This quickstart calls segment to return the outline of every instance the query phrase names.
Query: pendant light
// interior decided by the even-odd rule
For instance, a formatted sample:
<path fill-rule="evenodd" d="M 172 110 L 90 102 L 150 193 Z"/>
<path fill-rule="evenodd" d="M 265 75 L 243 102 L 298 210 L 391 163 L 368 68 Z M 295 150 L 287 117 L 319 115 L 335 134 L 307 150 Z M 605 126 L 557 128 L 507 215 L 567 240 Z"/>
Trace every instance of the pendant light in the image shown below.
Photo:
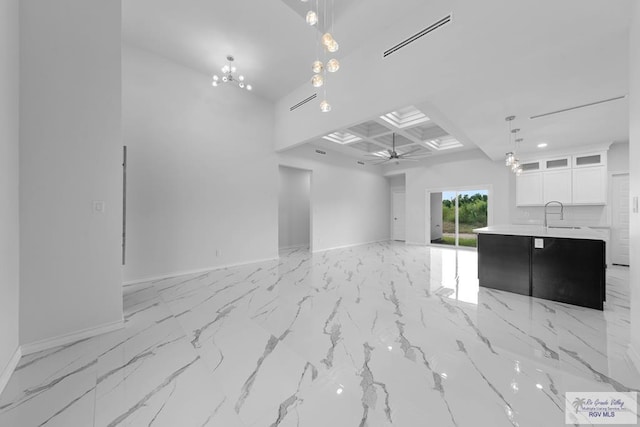
<path fill-rule="evenodd" d="M 328 59 L 327 57 L 339 50 L 339 44 L 332 35 L 333 29 L 333 12 L 334 0 L 315 0 L 315 8 L 308 11 L 305 18 L 307 24 L 315 28 L 319 35 L 316 50 L 317 59 L 313 61 L 311 69 L 314 74 L 310 80 L 313 87 L 318 88 L 323 86 L 323 96 L 320 106 L 321 112 L 327 112 L 331 111 L 331 106 L 326 98 L 327 86 L 327 73 L 334 73 L 338 71 L 340 67 L 339 61 L 334 57 Z M 308 3 L 308 0 L 300 0 L 304 3 Z M 323 60 L 320 59 L 321 54 Z"/>

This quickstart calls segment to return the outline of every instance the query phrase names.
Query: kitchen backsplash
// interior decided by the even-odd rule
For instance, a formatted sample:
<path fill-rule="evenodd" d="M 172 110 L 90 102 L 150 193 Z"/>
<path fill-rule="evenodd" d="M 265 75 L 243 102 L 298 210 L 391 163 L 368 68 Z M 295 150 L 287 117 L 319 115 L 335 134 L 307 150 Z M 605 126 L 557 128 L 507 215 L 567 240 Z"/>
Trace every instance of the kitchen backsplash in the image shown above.
<path fill-rule="evenodd" d="M 548 220 L 550 224 L 560 223 L 569 226 L 589 226 L 606 227 L 610 226 L 609 213 L 608 207 L 600 205 L 596 206 L 564 206 L 564 220 L 559 222 L 559 216 L 555 214 L 551 214 L 559 211 L 558 205 L 549 206 L 548 213 L 549 211 Z M 521 207 L 515 209 L 514 216 L 512 219 L 512 224 L 542 224 L 544 220 L 544 207 Z"/>

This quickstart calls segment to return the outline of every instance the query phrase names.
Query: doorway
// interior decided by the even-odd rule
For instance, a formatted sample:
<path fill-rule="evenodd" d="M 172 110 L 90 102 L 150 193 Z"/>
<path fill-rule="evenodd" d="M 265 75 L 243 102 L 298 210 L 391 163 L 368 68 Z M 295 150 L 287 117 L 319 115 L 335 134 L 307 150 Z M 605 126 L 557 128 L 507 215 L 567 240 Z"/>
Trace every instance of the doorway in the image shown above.
<path fill-rule="evenodd" d="M 392 191 L 392 240 L 401 241 L 405 241 L 405 206 L 406 200 L 404 191 Z"/>
<path fill-rule="evenodd" d="M 449 189 L 441 191 L 433 191 L 429 193 L 430 207 L 429 211 L 430 217 L 430 243 L 458 247 L 477 247 L 477 235 L 472 229 L 488 226 L 489 189 L 483 188 L 477 189 Z"/>
<path fill-rule="evenodd" d="M 299 249 L 310 249 L 311 235 L 311 171 L 284 166 L 279 166 L 279 199 L 278 222 L 278 251 L 283 251 Z"/>
<path fill-rule="evenodd" d="M 629 238 L 629 173 L 615 174 L 611 177 L 611 253 L 611 262 L 614 264 L 628 266 L 630 261 L 629 254 L 630 243 Z"/>

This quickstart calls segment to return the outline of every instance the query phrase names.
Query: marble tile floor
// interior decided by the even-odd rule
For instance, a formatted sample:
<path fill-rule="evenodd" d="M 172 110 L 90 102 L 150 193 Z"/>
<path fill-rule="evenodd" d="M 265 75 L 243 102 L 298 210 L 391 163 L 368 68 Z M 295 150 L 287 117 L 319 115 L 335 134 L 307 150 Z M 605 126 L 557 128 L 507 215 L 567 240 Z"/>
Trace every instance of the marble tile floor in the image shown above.
<path fill-rule="evenodd" d="M 564 426 L 565 391 L 638 391 L 640 376 L 625 356 L 630 336 L 628 269 L 612 266 L 608 271 L 608 301 L 604 312 L 477 287 L 475 251 L 413 246 L 389 242 L 330 251 L 313 255 L 301 250 L 283 253 L 278 261 L 260 263 L 127 286 L 124 290 L 125 329 L 23 357 L 0 399 L 0 427 L 62 426 L 67 427 L 104 426 L 337 427 L 418 426 Z"/>

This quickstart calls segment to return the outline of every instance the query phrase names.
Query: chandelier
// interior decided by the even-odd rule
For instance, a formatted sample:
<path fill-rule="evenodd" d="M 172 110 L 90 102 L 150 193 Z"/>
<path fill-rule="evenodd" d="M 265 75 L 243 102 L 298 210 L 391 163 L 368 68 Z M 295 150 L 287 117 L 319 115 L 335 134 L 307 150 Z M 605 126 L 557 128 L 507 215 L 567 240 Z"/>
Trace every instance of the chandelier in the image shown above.
<path fill-rule="evenodd" d="M 243 75 L 236 75 L 237 68 L 233 65 L 234 57 L 229 54 L 226 58 L 228 63 L 221 68 L 222 73 L 221 77 L 216 74 L 213 75 L 213 79 L 212 86 L 217 87 L 221 83 L 232 83 L 243 89 L 251 91 L 252 89 L 252 85 L 246 83 Z"/>
<path fill-rule="evenodd" d="M 311 81 L 312 86 L 316 88 L 323 87 L 323 96 L 320 105 L 321 112 L 327 112 L 331 111 L 331 106 L 327 100 L 326 94 L 327 82 L 327 73 L 335 73 L 340 67 L 339 61 L 335 58 L 330 56 L 339 50 L 339 45 L 332 35 L 333 29 L 333 0 L 330 0 L 330 9 L 327 4 L 329 0 L 315 0 L 315 8 L 308 11 L 305 18 L 308 25 L 317 27 L 318 39 L 316 50 L 316 58 L 311 67 L 313 74 Z M 305 3 L 310 0 L 300 0 Z"/>
<path fill-rule="evenodd" d="M 514 147 L 513 151 L 510 151 L 505 154 L 505 166 L 510 168 L 511 172 L 519 176 L 522 172 L 522 168 L 516 153 L 518 145 L 523 139 L 521 138 L 515 138 L 520 129 L 512 129 L 512 122 L 515 118 L 515 116 L 509 116 L 504 119 L 507 121 L 509 128 L 509 145 L 511 145 L 511 135 L 514 135 Z"/>

